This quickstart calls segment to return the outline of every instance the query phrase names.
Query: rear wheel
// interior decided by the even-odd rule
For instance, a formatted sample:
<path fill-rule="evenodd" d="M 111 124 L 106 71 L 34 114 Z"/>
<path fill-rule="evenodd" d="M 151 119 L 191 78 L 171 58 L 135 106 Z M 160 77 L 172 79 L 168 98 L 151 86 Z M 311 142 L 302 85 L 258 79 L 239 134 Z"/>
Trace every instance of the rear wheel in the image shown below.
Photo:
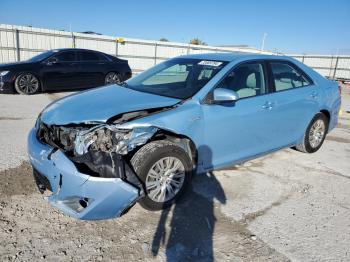
<path fill-rule="evenodd" d="M 186 152 L 179 146 L 169 141 L 163 140 L 151 142 L 145 145 L 135 153 L 131 160 L 131 163 L 135 171 L 144 184 L 146 196 L 139 200 L 139 202 L 143 207 L 149 210 L 158 210 L 167 208 L 171 205 L 184 193 L 185 189 L 190 182 L 192 174 L 192 163 L 190 158 Z"/>
<path fill-rule="evenodd" d="M 296 149 L 302 152 L 309 153 L 313 153 L 317 151 L 322 145 L 326 136 L 328 129 L 329 120 L 328 119 L 323 113 L 319 113 L 314 116 L 314 117 L 307 128 L 305 134 L 304 133 L 303 143 L 300 144 L 296 146 Z"/>
<path fill-rule="evenodd" d="M 115 84 L 119 84 L 121 81 L 118 73 L 114 72 L 109 72 L 105 77 L 105 83 L 106 85 Z"/>
<path fill-rule="evenodd" d="M 15 88 L 18 93 L 21 94 L 29 95 L 34 94 L 38 92 L 40 88 L 40 82 L 38 78 L 32 74 L 30 73 L 23 73 L 18 76 L 15 81 Z"/>

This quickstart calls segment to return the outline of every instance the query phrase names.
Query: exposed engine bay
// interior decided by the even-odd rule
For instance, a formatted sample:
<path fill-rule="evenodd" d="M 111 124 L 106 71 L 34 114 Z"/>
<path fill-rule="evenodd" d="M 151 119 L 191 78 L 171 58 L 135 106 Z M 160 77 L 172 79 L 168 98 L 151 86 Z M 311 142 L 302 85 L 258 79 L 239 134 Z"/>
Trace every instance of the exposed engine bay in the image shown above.
<path fill-rule="evenodd" d="M 129 152 L 144 144 L 157 133 L 158 128 L 150 126 L 142 126 L 131 129 L 122 128 L 121 124 L 136 118 L 142 117 L 154 112 L 156 110 L 126 113 L 112 119 L 109 124 L 105 123 L 89 123 L 78 125 L 66 125 L 62 126 L 54 125 L 49 126 L 40 121 L 40 116 L 36 124 L 37 132 L 37 138 L 42 142 L 62 151 L 75 165 L 80 172 L 96 177 L 113 178 L 120 178 L 141 189 L 143 189 L 142 183 L 129 165 L 127 160 Z M 166 110 L 163 108 L 156 112 Z"/>

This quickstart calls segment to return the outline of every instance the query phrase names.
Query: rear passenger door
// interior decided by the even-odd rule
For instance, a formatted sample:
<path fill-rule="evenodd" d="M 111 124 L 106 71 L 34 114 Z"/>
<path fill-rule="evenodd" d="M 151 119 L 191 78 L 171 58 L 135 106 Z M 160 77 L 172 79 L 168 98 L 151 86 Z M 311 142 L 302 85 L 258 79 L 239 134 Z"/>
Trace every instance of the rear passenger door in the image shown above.
<path fill-rule="evenodd" d="M 83 88 L 94 87 L 104 85 L 104 80 L 106 72 L 105 72 L 109 62 L 107 58 L 97 52 L 89 51 L 78 51 L 78 58 L 80 66 L 80 86 Z"/>
<path fill-rule="evenodd" d="M 302 138 L 307 127 L 312 118 L 318 111 L 318 103 L 320 92 L 319 87 L 314 84 L 310 77 L 306 75 L 303 71 L 294 64 L 288 61 L 280 60 L 268 62 L 269 66 L 270 76 L 272 80 L 270 83 L 272 86 L 273 92 L 269 97 L 269 101 L 271 105 L 270 113 L 271 125 L 274 125 L 276 134 L 273 141 L 275 148 L 295 143 Z"/>

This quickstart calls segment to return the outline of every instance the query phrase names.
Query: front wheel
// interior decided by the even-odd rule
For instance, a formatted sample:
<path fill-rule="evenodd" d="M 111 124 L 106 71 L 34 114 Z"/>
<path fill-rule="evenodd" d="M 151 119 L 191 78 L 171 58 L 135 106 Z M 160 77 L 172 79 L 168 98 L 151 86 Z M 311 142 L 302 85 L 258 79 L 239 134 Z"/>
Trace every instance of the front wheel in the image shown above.
<path fill-rule="evenodd" d="M 192 161 L 186 152 L 179 146 L 169 141 L 163 140 L 148 143 L 138 150 L 132 158 L 131 163 L 135 171 L 144 184 L 145 196 L 139 200 L 139 202 L 143 208 L 150 210 L 157 210 L 164 209 L 172 205 L 184 192 L 186 187 L 190 182 L 193 170 Z"/>
<path fill-rule="evenodd" d="M 29 95 L 34 94 L 38 92 L 40 88 L 40 82 L 38 78 L 32 74 L 30 73 L 22 73 L 16 78 L 15 83 L 15 88 L 18 93 L 21 94 Z"/>
<path fill-rule="evenodd" d="M 314 117 L 307 128 L 302 143 L 296 146 L 296 149 L 302 152 L 309 153 L 313 153 L 319 150 L 319 149 L 322 145 L 326 136 L 328 129 L 329 120 L 328 119 L 323 113 L 319 113 L 314 116 Z"/>

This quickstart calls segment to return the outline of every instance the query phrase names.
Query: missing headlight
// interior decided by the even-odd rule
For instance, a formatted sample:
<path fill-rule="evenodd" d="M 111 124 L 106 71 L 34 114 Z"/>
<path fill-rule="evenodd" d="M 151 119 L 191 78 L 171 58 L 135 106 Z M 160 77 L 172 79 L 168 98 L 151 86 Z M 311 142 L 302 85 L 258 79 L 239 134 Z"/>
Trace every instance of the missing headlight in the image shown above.
<path fill-rule="evenodd" d="M 74 147 L 75 155 L 82 155 L 86 153 L 90 150 L 93 150 L 105 152 L 112 152 L 124 155 L 138 146 L 146 143 L 156 132 L 158 128 L 152 127 L 137 127 L 133 129 L 122 129 L 115 126 L 104 125 L 100 125 L 90 129 L 78 132 L 75 138 Z"/>

